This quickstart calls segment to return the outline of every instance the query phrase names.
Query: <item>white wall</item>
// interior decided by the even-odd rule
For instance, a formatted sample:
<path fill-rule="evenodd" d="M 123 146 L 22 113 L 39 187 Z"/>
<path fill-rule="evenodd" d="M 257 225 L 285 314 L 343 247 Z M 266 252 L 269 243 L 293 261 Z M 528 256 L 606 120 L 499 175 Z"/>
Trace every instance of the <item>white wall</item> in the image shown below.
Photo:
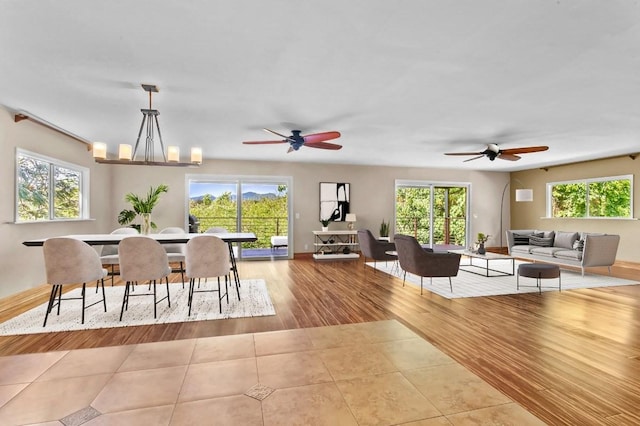
<path fill-rule="evenodd" d="M 108 187 L 108 170 L 100 169 L 94 162 L 85 145 L 27 120 L 15 124 L 13 114 L 0 107 L 0 201 L 0 270 L 2 274 L 2 282 L 0 286 L 0 298 L 38 285 L 45 282 L 44 263 L 41 248 L 27 247 L 21 244 L 24 240 L 62 235 L 72 233 L 87 233 L 107 231 L 106 218 L 110 216 L 109 207 L 109 199 L 102 189 Z M 15 198 L 15 165 L 16 147 L 91 168 L 91 202 L 90 206 L 91 216 L 96 220 L 89 221 L 28 224 L 14 224 Z"/>
<path fill-rule="evenodd" d="M 396 179 L 459 182 L 471 182 L 471 236 L 480 231 L 497 237 L 499 230 L 499 211 L 501 192 L 510 175 L 506 173 L 478 172 L 453 170 L 391 167 L 334 165 L 284 162 L 232 161 L 207 158 L 201 168 L 183 168 L 96 164 L 84 145 L 31 122 L 14 123 L 10 113 L 0 107 L 0 175 L 3 183 L 0 187 L 0 216 L 0 265 L 4 282 L 0 288 L 0 298 L 45 283 L 44 267 L 41 248 L 22 246 L 23 240 L 75 233 L 109 232 L 119 226 L 116 219 L 119 211 L 128 206 L 123 197 L 128 192 L 143 194 L 151 187 L 165 182 L 169 187 L 169 192 L 163 195 L 153 214 L 153 221 L 161 228 L 168 226 L 185 226 L 185 174 L 293 176 L 294 213 L 300 213 L 300 219 L 294 221 L 294 252 L 312 252 L 313 237 L 310 231 L 321 229 L 318 219 L 319 199 L 319 182 L 349 182 L 351 186 L 351 211 L 358 215 L 357 228 L 370 228 L 376 235 L 382 219 L 392 220 L 394 208 L 394 185 Z M 14 225 L 15 147 L 25 149 L 91 168 L 91 214 L 93 221 Z M 331 224 L 336 227 L 347 227 L 342 224 Z M 505 218 L 505 230 L 509 222 Z"/>

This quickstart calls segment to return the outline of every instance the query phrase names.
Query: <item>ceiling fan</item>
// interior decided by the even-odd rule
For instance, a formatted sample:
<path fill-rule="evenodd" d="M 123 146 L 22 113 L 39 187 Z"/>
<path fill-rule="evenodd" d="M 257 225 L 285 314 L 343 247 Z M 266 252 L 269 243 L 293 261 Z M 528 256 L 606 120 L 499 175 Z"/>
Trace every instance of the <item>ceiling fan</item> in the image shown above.
<path fill-rule="evenodd" d="M 289 143 L 290 145 L 288 152 L 297 151 L 303 146 L 314 148 L 333 150 L 338 150 L 342 148 L 342 145 L 325 142 L 340 137 L 340 133 L 336 131 L 332 131 L 305 135 L 301 135 L 301 130 L 291 130 L 292 136 L 287 136 L 266 128 L 264 130 L 282 138 L 282 140 L 270 141 L 244 141 L 243 144 L 274 144 Z"/>
<path fill-rule="evenodd" d="M 464 156 L 473 155 L 474 157 L 463 161 L 466 162 L 474 160 L 487 156 L 492 162 L 497 158 L 510 161 L 516 161 L 521 158 L 518 154 L 530 153 L 544 151 L 548 150 L 549 146 L 535 146 L 515 148 L 505 149 L 500 149 L 497 144 L 488 144 L 486 150 L 479 152 L 469 152 L 449 153 L 445 153 L 445 155 L 451 155 Z"/>

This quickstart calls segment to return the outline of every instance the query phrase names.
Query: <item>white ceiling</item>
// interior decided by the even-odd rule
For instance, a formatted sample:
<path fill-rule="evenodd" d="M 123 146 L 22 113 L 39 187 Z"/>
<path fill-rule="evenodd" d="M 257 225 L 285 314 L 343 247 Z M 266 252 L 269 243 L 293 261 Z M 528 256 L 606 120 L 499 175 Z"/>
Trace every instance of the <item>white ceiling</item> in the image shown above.
<path fill-rule="evenodd" d="M 217 158 L 463 168 L 482 170 L 513 171 L 640 151 L 640 3 L 632 0 L 261 0 L 1 0 L 0 5 L 0 103 L 14 110 L 24 110 L 90 140 L 107 142 L 114 152 L 118 143 L 134 143 L 148 99 L 139 83 L 159 85 L 152 105 L 160 111 L 160 126 L 165 145 L 181 145 L 184 154 L 190 146 L 202 146 L 206 157 Z M 274 139 L 262 130 L 263 126 L 287 135 L 294 127 L 308 133 L 335 130 L 342 132 L 340 152 L 303 148 L 287 155 L 287 145 L 243 146 L 242 140 Z M 518 162 L 482 159 L 464 163 L 465 157 L 444 156 L 449 151 L 481 151 L 494 141 L 504 148 L 548 144 L 547 152 L 527 154 Z"/>

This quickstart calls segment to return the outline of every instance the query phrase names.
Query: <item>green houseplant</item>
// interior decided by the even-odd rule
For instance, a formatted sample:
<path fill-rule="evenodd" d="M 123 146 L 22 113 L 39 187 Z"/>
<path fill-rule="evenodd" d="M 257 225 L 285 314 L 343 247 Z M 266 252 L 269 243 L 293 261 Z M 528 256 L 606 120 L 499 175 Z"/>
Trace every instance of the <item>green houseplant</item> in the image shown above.
<path fill-rule="evenodd" d="M 320 221 L 322 225 L 322 230 L 327 232 L 330 221 L 331 220 L 326 219 L 323 219 Z"/>
<path fill-rule="evenodd" d="M 485 254 L 486 252 L 485 245 L 484 245 L 488 240 L 490 236 L 485 234 L 481 232 L 480 231 L 477 235 L 477 240 L 478 248 L 477 250 L 479 254 Z"/>
<path fill-rule="evenodd" d="M 383 219 L 383 220 L 380 226 L 379 233 L 381 238 L 388 238 L 389 236 L 389 223 L 387 222 Z"/>
<path fill-rule="evenodd" d="M 125 200 L 131 204 L 132 209 L 125 209 L 120 212 L 118 216 L 118 223 L 121 225 L 129 225 L 139 216 L 141 217 L 141 224 L 135 224 L 129 226 L 136 228 L 140 233 L 145 234 L 150 233 L 151 228 L 156 229 L 156 224 L 149 219 L 152 211 L 159 201 L 161 194 L 168 192 L 168 186 L 164 184 L 160 184 L 155 189 L 152 185 L 144 198 L 132 193 L 125 194 Z"/>

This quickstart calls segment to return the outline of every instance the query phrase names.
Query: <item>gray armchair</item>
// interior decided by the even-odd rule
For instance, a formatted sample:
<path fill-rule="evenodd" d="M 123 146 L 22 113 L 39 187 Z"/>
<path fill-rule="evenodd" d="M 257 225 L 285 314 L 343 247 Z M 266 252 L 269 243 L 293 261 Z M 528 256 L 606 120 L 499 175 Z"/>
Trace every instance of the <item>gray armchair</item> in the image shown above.
<path fill-rule="evenodd" d="M 433 277 L 448 277 L 451 291 L 452 287 L 451 276 L 457 276 L 460 264 L 460 254 L 448 253 L 437 253 L 430 249 L 421 247 L 417 240 L 413 237 L 408 235 L 396 234 L 394 240 L 397 249 L 400 266 L 404 270 L 403 287 L 407 272 L 420 276 L 421 290 L 421 295 L 423 291 L 423 277 L 428 277 L 432 280 Z"/>
<path fill-rule="evenodd" d="M 374 272 L 376 261 L 381 260 L 379 261 L 397 260 L 397 256 L 388 254 L 386 252 L 396 250 L 395 243 L 377 240 L 368 229 L 359 229 L 357 232 L 360 249 L 364 257 L 365 265 L 368 257 L 374 261 Z"/>

